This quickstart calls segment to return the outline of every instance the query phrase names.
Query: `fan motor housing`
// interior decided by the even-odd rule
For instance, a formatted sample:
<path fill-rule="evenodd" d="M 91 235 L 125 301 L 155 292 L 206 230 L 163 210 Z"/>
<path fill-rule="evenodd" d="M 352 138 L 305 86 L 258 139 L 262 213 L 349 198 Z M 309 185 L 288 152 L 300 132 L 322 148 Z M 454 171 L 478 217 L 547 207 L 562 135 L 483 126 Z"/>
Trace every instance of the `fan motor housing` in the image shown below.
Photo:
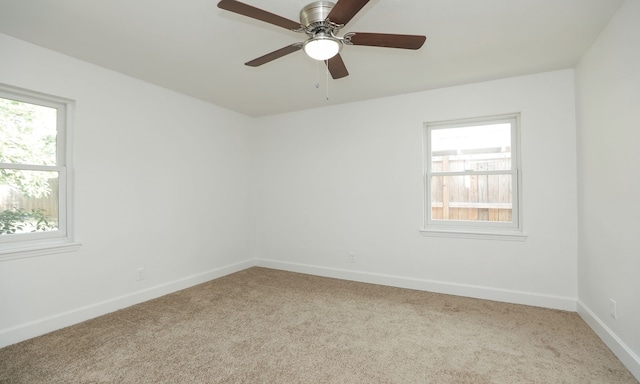
<path fill-rule="evenodd" d="M 308 28 L 312 28 L 316 25 L 324 25 L 327 18 L 330 12 L 336 4 L 329 1 L 317 1 L 307 5 L 301 10 L 300 15 L 300 21 L 302 25 Z"/>

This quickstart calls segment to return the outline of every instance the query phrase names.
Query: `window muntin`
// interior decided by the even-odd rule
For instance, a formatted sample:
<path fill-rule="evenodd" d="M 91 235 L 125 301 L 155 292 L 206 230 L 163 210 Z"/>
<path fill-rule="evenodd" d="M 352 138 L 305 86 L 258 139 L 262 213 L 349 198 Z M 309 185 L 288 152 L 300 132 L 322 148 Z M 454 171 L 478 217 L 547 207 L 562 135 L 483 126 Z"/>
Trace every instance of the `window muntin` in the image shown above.
<path fill-rule="evenodd" d="M 70 101 L 47 96 L 28 91 L 0 85 L 0 246 L 27 244 L 32 241 L 60 238 L 67 238 L 69 234 L 67 215 L 69 205 L 67 201 L 67 157 L 65 141 L 68 122 L 67 117 Z"/>
<path fill-rule="evenodd" d="M 485 230 L 521 230 L 519 210 L 518 148 L 519 114 L 425 124 L 425 159 L 426 177 L 425 182 L 426 196 L 425 229 L 444 229 L 480 231 Z"/>

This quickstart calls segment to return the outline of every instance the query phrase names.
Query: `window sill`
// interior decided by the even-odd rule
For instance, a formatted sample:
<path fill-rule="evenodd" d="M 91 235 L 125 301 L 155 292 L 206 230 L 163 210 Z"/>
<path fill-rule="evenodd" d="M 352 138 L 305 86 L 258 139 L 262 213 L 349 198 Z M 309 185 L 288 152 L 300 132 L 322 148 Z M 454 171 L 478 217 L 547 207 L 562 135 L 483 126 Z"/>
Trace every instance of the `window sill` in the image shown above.
<path fill-rule="evenodd" d="M 77 251 L 81 244 L 80 242 L 65 240 L 57 240 L 59 241 L 35 242 L 27 244 L 13 245 L 4 244 L 0 246 L 0 262 L 10 260 L 40 256 Z"/>
<path fill-rule="evenodd" d="M 522 232 L 513 230 L 514 231 L 506 231 L 508 230 L 501 231 L 479 230 L 468 230 L 448 228 L 422 228 L 418 231 L 425 237 L 440 237 L 459 238 L 474 239 L 493 240 L 516 241 L 525 241 L 528 237 L 528 235 Z"/>

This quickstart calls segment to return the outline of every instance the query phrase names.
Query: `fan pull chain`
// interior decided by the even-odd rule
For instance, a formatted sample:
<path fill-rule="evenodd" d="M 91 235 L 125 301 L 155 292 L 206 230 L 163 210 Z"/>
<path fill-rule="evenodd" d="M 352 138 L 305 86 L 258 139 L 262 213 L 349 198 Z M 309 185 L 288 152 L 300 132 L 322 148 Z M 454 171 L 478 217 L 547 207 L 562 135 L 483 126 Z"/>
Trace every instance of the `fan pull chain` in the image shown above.
<path fill-rule="evenodd" d="M 317 61 L 316 64 L 316 81 L 315 86 L 318 90 L 320 87 L 320 77 L 321 69 L 319 61 Z"/>
<path fill-rule="evenodd" d="M 326 72 L 325 73 L 326 91 L 326 99 L 328 102 L 329 98 L 329 70 L 328 61 L 329 60 L 325 61 Z"/>
<path fill-rule="evenodd" d="M 328 62 L 326 59 L 324 62 L 326 70 L 325 71 L 325 94 L 326 100 L 329 100 L 329 71 Z M 320 88 L 320 81 L 321 61 L 317 61 L 317 65 L 316 78 L 315 88 L 318 89 Z"/>

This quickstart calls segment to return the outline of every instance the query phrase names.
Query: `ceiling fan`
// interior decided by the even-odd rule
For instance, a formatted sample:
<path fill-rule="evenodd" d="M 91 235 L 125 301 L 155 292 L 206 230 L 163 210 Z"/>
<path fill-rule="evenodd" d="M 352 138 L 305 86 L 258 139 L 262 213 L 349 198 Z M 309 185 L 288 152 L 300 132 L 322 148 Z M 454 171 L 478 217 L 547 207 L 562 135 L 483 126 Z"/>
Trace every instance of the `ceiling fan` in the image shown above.
<path fill-rule="evenodd" d="M 418 50 L 424 43 L 427 37 L 418 35 L 349 32 L 340 37 L 337 34 L 370 0 L 338 0 L 334 3 L 327 1 L 316 1 L 304 6 L 300 12 L 300 23 L 235 0 L 221 0 L 218 4 L 219 8 L 269 23 L 296 32 L 305 32 L 308 36 L 307 41 L 295 43 L 272 52 L 245 63 L 248 66 L 257 67 L 294 52 L 303 49 L 307 55 L 316 60 L 325 61 L 332 78 L 337 79 L 348 76 L 348 71 L 339 53 L 343 45 L 355 45 L 409 49 Z"/>

